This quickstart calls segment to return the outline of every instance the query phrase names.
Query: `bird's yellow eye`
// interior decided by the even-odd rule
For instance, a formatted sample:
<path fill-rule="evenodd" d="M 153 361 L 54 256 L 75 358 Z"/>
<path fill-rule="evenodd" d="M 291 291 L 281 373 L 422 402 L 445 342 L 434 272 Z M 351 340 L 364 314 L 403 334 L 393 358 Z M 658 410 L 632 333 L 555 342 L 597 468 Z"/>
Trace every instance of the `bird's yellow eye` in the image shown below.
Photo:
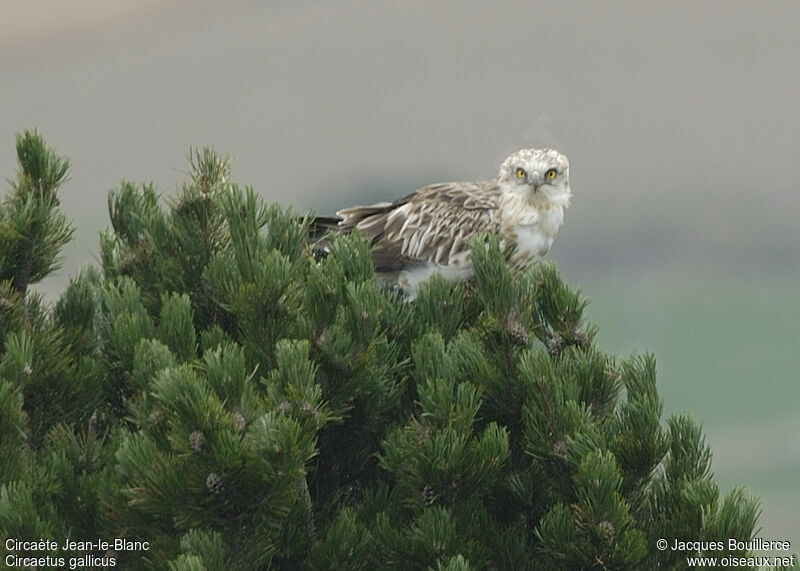
<path fill-rule="evenodd" d="M 516 170 L 516 174 L 517 178 L 521 180 L 526 178 L 527 174 L 525 170 L 521 168 L 517 168 Z"/>
<path fill-rule="evenodd" d="M 554 179 L 557 175 L 557 170 L 555 169 L 549 169 L 545 174 L 546 179 L 550 180 Z"/>

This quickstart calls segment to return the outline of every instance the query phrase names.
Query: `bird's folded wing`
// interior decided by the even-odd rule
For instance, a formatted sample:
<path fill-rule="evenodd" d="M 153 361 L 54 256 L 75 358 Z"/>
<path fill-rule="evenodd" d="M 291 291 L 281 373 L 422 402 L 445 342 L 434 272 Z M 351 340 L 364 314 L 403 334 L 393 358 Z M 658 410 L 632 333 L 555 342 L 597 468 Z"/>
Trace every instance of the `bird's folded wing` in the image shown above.
<path fill-rule="evenodd" d="M 373 260 L 378 272 L 398 271 L 420 263 L 433 263 L 445 266 L 463 262 L 462 256 L 468 251 L 470 238 L 480 232 L 499 233 L 499 191 L 495 183 L 440 183 L 423 188 L 394 202 L 348 208 L 337 212 L 343 219 L 339 227 L 345 231 L 355 228 L 374 243 Z"/>

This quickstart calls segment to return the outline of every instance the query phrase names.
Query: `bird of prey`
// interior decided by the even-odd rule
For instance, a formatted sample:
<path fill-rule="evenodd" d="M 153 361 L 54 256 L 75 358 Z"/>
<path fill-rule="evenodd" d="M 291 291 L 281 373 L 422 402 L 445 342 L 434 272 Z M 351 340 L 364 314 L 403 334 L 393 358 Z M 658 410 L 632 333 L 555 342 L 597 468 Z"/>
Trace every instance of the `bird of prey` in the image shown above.
<path fill-rule="evenodd" d="M 401 287 L 410 300 L 414 298 L 421 283 L 438 273 L 451 282 L 467 279 L 473 275 L 469 243 L 474 234 L 491 233 L 499 236 L 501 248 L 516 246 L 508 262 L 513 271 L 524 270 L 547 254 L 563 222 L 564 211 L 570 204 L 569 164 L 567 157 L 557 151 L 546 149 L 521 149 L 504 160 L 496 177 L 491 181 L 438 183 L 427 186 L 394 201 L 345 208 L 337 212 L 338 218 L 320 217 L 315 220 L 315 229 L 330 229 L 346 233 L 355 229 L 373 243 L 373 261 L 377 277 L 384 283 Z"/>

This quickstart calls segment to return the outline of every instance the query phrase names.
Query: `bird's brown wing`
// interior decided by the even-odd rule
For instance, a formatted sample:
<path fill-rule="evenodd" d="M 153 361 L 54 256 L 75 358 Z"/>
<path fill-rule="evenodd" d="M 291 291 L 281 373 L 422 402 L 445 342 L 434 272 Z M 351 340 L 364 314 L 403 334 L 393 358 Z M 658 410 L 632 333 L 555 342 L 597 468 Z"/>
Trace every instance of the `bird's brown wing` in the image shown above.
<path fill-rule="evenodd" d="M 357 229 L 374 243 L 373 261 L 378 272 L 398 271 L 420 263 L 434 263 L 447 266 L 452 259 L 468 250 L 470 238 L 478 232 L 499 232 L 499 221 L 498 212 L 500 204 L 499 189 L 493 182 L 480 183 L 440 183 L 425 187 L 394 202 L 347 208 L 336 213 L 343 218 L 338 227 L 343 231 Z"/>

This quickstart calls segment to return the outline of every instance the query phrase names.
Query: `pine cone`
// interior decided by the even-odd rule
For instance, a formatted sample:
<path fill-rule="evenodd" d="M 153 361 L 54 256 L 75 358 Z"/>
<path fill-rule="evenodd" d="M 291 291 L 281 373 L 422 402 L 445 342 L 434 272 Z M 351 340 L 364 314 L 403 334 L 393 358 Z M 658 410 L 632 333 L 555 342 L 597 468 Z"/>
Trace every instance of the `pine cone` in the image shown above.
<path fill-rule="evenodd" d="M 430 485 L 426 485 L 423 489 L 422 494 L 422 499 L 426 506 L 430 506 L 434 504 L 437 500 L 438 496 L 435 491 Z"/>
<path fill-rule="evenodd" d="M 574 344 L 581 348 L 587 347 L 589 343 L 589 338 L 588 334 L 584 331 L 576 328 L 573 332 L 572 336 Z"/>
<path fill-rule="evenodd" d="M 161 425 L 165 418 L 165 414 L 163 409 L 159 406 L 152 411 L 148 417 L 148 421 L 151 429 L 156 429 Z"/>
<path fill-rule="evenodd" d="M 615 529 L 613 524 L 606 520 L 602 520 L 598 525 L 599 532 L 604 541 L 609 545 L 613 543 L 615 533 Z"/>
<path fill-rule="evenodd" d="M 220 476 L 217 473 L 213 472 L 208 475 L 206 482 L 206 487 L 208 491 L 214 494 L 222 494 L 225 490 L 225 486 L 224 482 Z"/>
<path fill-rule="evenodd" d="M 317 416 L 317 412 L 315 408 L 311 403 L 307 401 L 303 401 L 302 406 L 302 411 L 305 415 L 310 416 L 316 418 Z"/>
<path fill-rule="evenodd" d="M 195 453 L 199 453 L 202 449 L 205 443 L 205 437 L 203 432 L 199 430 L 195 430 L 190 433 L 189 438 L 189 443 L 191 448 Z"/>
<path fill-rule="evenodd" d="M 233 415 L 233 421 L 240 433 L 240 434 L 244 434 L 247 428 L 247 424 L 246 420 L 242 414 L 236 411 Z"/>
<path fill-rule="evenodd" d="M 522 346 L 527 346 L 530 341 L 528 334 L 523 325 L 518 320 L 512 320 L 507 322 L 505 330 L 515 344 Z"/>
<path fill-rule="evenodd" d="M 552 356 L 558 356 L 563 350 L 565 346 L 565 341 L 561 335 L 554 333 L 548 340 L 547 345 L 548 353 Z"/>

